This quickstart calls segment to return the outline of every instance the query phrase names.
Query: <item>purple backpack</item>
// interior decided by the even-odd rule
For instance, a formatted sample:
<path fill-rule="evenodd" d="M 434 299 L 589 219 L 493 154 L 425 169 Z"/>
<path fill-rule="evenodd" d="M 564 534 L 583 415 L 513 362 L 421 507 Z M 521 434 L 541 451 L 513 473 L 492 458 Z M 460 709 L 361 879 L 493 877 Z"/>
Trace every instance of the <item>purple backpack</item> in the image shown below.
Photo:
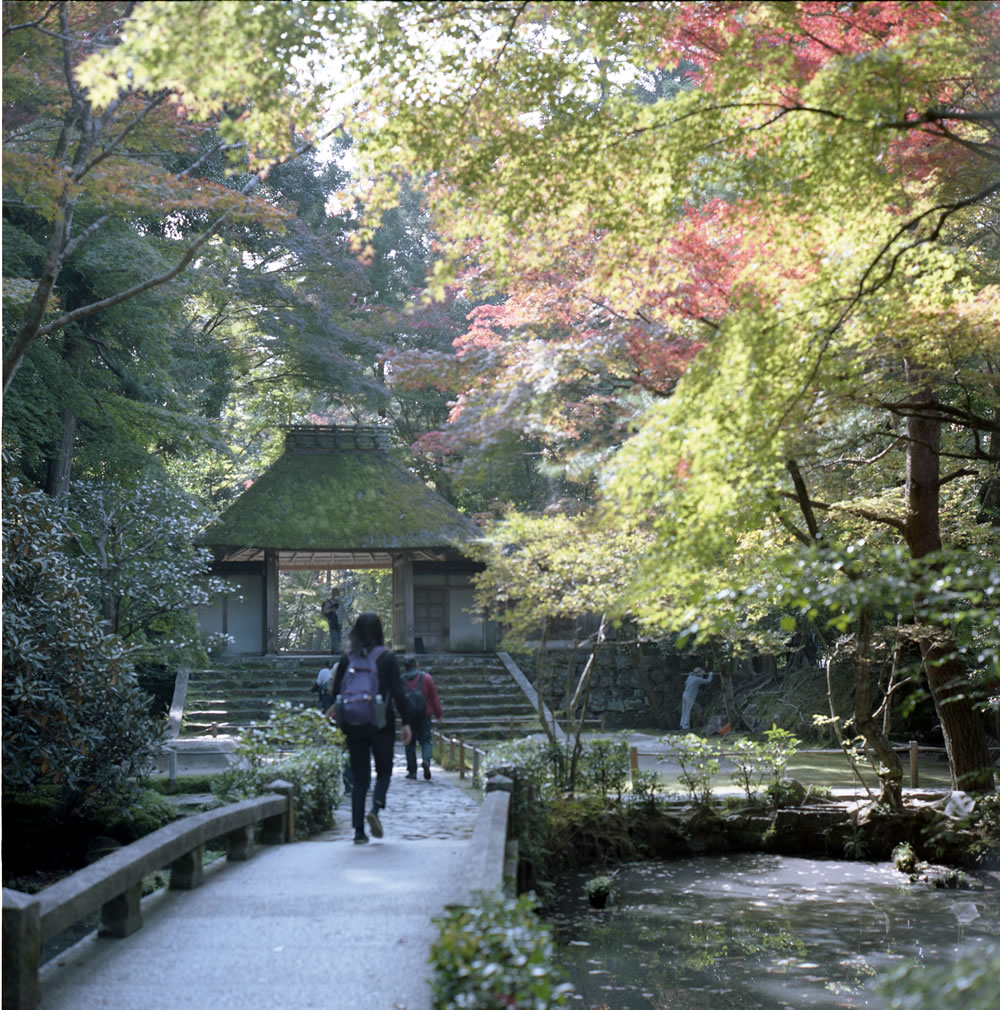
<path fill-rule="evenodd" d="M 385 651 L 384 646 L 376 646 L 365 656 L 348 654 L 348 665 L 343 677 L 337 701 L 337 722 L 339 726 L 371 726 L 379 730 L 386 725 L 386 705 L 379 692 L 379 680 L 377 666 L 378 656 Z"/>

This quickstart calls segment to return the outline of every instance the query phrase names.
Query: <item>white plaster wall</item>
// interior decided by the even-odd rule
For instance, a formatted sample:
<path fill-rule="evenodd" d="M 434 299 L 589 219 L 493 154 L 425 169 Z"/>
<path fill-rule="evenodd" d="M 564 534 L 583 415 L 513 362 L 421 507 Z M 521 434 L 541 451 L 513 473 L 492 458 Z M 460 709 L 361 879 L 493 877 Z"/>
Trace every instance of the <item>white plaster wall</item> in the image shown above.
<path fill-rule="evenodd" d="M 263 578 L 259 576 L 245 575 L 241 576 L 228 576 L 226 580 L 233 588 L 232 592 L 218 595 L 208 604 L 198 609 L 199 628 L 203 634 L 228 633 L 233 639 L 227 650 L 230 654 L 252 653 L 257 655 L 263 651 Z M 223 596 L 227 599 L 223 605 Z"/>
<path fill-rule="evenodd" d="M 468 651 L 481 651 L 484 647 L 484 630 L 483 621 L 475 610 L 474 594 L 472 588 L 451 586 L 449 596 L 450 645 L 452 650 L 461 652 Z"/>
<path fill-rule="evenodd" d="M 263 639 L 262 626 L 264 607 L 264 586 L 262 577 L 238 576 L 230 580 L 237 590 L 228 597 L 228 632 L 234 640 L 229 649 L 234 653 L 260 653 L 263 649 Z"/>

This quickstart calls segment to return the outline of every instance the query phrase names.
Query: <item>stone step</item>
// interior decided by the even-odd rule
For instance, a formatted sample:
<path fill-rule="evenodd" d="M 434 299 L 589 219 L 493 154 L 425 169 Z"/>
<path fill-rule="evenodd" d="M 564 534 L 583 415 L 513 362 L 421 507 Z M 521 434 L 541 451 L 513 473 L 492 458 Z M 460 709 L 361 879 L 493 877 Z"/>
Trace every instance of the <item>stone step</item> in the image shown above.
<path fill-rule="evenodd" d="M 192 673 L 189 683 L 182 726 L 183 737 L 200 737 L 210 733 L 235 734 L 250 723 L 267 721 L 276 702 L 289 702 L 313 706 L 316 698 L 309 689 L 319 668 L 329 658 L 321 655 L 233 661 Z M 447 732 L 472 742 L 509 738 L 513 724 L 515 736 L 540 730 L 536 711 L 498 657 L 481 655 L 437 654 L 421 657 L 421 665 L 435 676 L 445 712 Z"/>
<path fill-rule="evenodd" d="M 291 685 L 268 682 L 226 684 L 222 683 L 197 681 L 189 684 L 187 695 L 191 697 L 229 698 L 294 697 L 309 693 L 313 680 L 295 683 Z M 508 695 L 524 697 L 523 691 L 510 677 L 479 681 L 435 681 L 442 699 L 448 698 L 473 697 L 477 698 Z"/>

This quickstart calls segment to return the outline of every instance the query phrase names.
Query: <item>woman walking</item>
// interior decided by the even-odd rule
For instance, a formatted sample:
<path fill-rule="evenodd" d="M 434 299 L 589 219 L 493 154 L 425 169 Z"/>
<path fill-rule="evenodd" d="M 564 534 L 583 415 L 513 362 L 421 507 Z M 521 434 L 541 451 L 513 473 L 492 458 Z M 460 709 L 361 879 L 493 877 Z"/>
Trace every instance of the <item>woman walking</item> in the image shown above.
<path fill-rule="evenodd" d="M 352 799 L 352 820 L 355 844 L 367 843 L 366 821 L 373 837 L 379 838 L 384 835 L 379 813 L 385 808 L 392 768 L 397 713 L 406 718 L 405 696 L 396 655 L 385 648 L 382 624 L 375 612 L 362 612 L 349 633 L 347 653 L 340 658 L 334 673 L 332 691 L 337 722 L 346 737 L 353 780 Z M 365 816 L 366 796 L 370 783 L 372 758 L 376 776 L 371 811 Z M 410 726 L 404 722 L 401 733 L 402 744 L 407 745 L 412 737 Z"/>

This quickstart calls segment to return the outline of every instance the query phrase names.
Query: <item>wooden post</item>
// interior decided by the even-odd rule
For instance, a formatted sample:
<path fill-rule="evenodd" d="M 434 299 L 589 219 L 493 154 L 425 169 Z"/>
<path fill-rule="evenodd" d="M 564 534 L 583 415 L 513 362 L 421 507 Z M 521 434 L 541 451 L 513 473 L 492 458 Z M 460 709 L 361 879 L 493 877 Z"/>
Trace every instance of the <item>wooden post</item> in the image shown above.
<path fill-rule="evenodd" d="M 456 742 L 455 738 L 449 738 L 449 761 L 453 766 L 455 759 L 455 744 Z"/>
<path fill-rule="evenodd" d="M 638 754 L 637 747 L 633 746 L 630 749 L 630 780 L 634 782 L 634 776 L 638 769 Z"/>
<path fill-rule="evenodd" d="M 464 741 L 459 740 L 459 753 L 460 775 L 460 779 L 465 779 L 465 746 Z"/>
<path fill-rule="evenodd" d="M 911 786 L 916 789 L 919 785 L 918 762 L 918 742 L 912 739 L 909 743 L 910 765 L 910 772 Z"/>
<path fill-rule="evenodd" d="M 279 612 L 278 599 L 279 587 L 278 564 L 278 552 L 274 549 L 265 549 L 265 580 L 264 605 L 264 653 L 270 655 L 275 655 L 278 650 L 278 628 Z"/>
<path fill-rule="evenodd" d="M 479 779 L 480 752 L 478 748 L 474 746 L 473 751 L 473 781 L 474 783 Z"/>

